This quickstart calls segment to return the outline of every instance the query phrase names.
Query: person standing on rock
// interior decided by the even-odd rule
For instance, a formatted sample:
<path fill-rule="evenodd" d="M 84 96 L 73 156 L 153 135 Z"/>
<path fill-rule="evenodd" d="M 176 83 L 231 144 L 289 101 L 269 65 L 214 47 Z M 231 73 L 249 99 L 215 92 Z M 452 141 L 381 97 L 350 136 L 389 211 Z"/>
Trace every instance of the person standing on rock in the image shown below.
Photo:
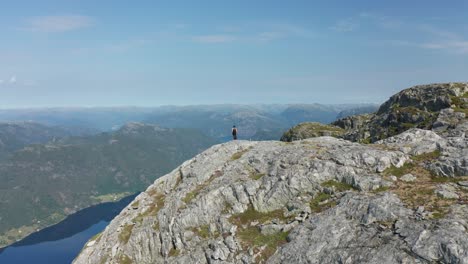
<path fill-rule="evenodd" d="M 232 132 L 233 140 L 237 140 L 237 129 L 235 125 L 234 125 L 232 129 Z"/>

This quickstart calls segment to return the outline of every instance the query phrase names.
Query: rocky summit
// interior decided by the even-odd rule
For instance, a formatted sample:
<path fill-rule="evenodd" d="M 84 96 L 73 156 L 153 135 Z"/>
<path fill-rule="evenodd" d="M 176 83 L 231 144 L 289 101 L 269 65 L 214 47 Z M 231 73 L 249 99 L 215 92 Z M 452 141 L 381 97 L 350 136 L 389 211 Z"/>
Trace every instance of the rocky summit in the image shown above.
<path fill-rule="evenodd" d="M 384 139 L 401 133 L 412 128 L 418 128 L 436 131 L 439 133 L 447 133 L 465 121 L 468 117 L 468 83 L 444 83 L 440 84 L 419 85 L 404 90 L 396 94 L 384 103 L 380 107 L 375 113 L 367 113 L 340 118 L 329 125 L 306 122 L 295 126 L 284 133 L 281 139 L 283 141 L 291 141 L 320 136 L 328 135 L 362 143 L 369 143 Z"/>
<path fill-rule="evenodd" d="M 336 263 L 468 263 L 468 190 L 466 183 L 467 156 L 458 152 L 466 153 L 467 136 L 443 138 L 431 131 L 412 129 L 402 135 L 372 144 L 361 144 L 331 137 L 319 137 L 291 143 L 235 141 L 215 146 L 183 164 L 171 173 L 157 180 L 114 219 L 103 233 L 90 240 L 74 263 Z M 412 174 L 412 181 L 406 181 L 408 174 Z M 465 145 L 451 145 L 456 141 Z M 454 160 L 449 166 L 447 160 Z"/>
<path fill-rule="evenodd" d="M 347 130 L 344 136 L 345 139 L 367 143 L 372 142 L 396 135 L 411 128 L 417 128 L 428 129 L 443 133 L 450 130 L 459 124 L 464 122 L 468 116 L 468 83 L 443 83 L 441 84 L 418 85 L 404 90 L 394 95 L 382 105 L 376 113 L 352 116 L 341 119 L 334 122 L 332 124 Z"/>
<path fill-rule="evenodd" d="M 342 137 L 346 131 L 339 127 L 331 125 L 325 125 L 320 123 L 314 122 L 305 122 L 297 125 L 293 127 L 284 133 L 280 140 L 282 141 L 289 142 L 308 138 L 324 136 Z"/>
<path fill-rule="evenodd" d="M 462 102 L 467 89 L 451 84 L 442 88 L 423 87 L 423 90 L 435 95 L 436 99 L 430 99 L 429 94 L 417 102 L 426 102 L 424 112 L 438 111 L 431 120 L 432 127 L 446 128 L 429 130 L 413 127 L 370 144 L 363 144 L 321 134 L 316 137 L 293 142 L 270 141 L 257 142 L 247 141 L 234 141 L 214 146 L 184 163 L 172 172 L 157 180 L 118 215 L 103 232 L 90 240 L 75 260 L 74 264 L 101 263 L 327 263 L 468 263 L 468 122 L 466 118 L 440 120 L 445 110 L 451 118 L 466 108 L 453 106 L 453 102 Z M 422 92 L 411 88 L 391 98 L 392 104 L 384 104 L 373 118 L 393 112 L 391 105 L 399 104 L 403 108 L 414 104 L 410 95 Z M 446 98 L 439 89 L 462 89 Z M 315 130 L 328 130 L 332 128 L 314 125 Z M 291 134 L 292 139 L 301 134 Z M 446 125 L 436 126 L 439 121 Z"/>

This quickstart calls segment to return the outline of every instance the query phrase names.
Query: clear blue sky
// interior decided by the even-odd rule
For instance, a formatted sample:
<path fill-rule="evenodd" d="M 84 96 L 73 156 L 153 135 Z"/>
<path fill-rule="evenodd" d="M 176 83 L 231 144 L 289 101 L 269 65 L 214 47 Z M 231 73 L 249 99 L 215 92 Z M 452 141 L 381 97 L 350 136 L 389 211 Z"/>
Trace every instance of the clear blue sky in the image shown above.
<path fill-rule="evenodd" d="M 108 106 L 127 105 L 150 106 L 170 104 L 257 103 L 336 103 L 381 102 L 397 91 L 412 85 L 435 82 L 467 81 L 468 75 L 468 1 L 459 0 L 443 1 L 429 0 L 357 1 L 295 1 L 253 0 L 218 1 L 180 1 L 56 0 L 26 1 L 2 1 L 0 12 L 0 107 L 55 106 Z"/>

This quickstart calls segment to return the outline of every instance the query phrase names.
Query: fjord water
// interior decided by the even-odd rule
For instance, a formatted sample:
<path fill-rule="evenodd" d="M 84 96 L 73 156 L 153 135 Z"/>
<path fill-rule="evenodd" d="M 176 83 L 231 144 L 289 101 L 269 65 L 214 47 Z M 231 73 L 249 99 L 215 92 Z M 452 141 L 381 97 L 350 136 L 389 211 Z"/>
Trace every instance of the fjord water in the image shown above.
<path fill-rule="evenodd" d="M 89 239 L 103 230 L 112 219 L 127 205 L 131 202 L 137 194 L 123 198 L 121 201 L 105 203 L 84 209 L 68 217 L 63 221 L 55 225 L 32 234 L 20 241 L 6 248 L 0 250 L 0 263 L 5 264 L 27 264 L 31 263 L 40 264 L 62 264 L 71 263 Z"/>
<path fill-rule="evenodd" d="M 100 232 L 107 226 L 108 222 L 102 221 L 93 225 L 87 229 L 70 237 L 56 241 L 44 242 L 32 245 L 6 248 L 0 255 L 0 263 L 10 264 L 22 264 L 33 263 L 40 264 L 71 263 L 84 245 L 91 237 Z"/>

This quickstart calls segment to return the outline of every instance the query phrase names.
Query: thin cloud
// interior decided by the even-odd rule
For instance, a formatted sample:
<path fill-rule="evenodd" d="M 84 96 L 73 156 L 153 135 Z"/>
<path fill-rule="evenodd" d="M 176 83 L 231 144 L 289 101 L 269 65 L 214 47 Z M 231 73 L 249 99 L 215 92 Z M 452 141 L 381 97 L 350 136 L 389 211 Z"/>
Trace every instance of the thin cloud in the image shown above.
<path fill-rule="evenodd" d="M 4 82 L 4 80 L 0 79 L 0 84 L 1 86 Z"/>
<path fill-rule="evenodd" d="M 118 52 L 116 53 L 131 51 L 129 50 L 140 48 L 155 43 L 155 40 L 149 39 L 145 39 L 141 38 L 139 39 L 133 39 L 110 45 L 105 47 L 105 50 L 111 52 Z"/>
<path fill-rule="evenodd" d="M 13 84 L 17 82 L 17 79 L 15 75 L 11 77 L 9 81 L 10 84 Z"/>
<path fill-rule="evenodd" d="M 291 24 L 279 24 L 273 26 L 273 31 L 279 32 L 280 33 L 284 36 L 290 36 L 306 38 L 314 37 L 316 35 L 308 29 L 306 28 Z"/>
<path fill-rule="evenodd" d="M 315 37 L 315 34 L 309 30 L 305 28 L 294 25 L 288 24 L 276 24 L 267 27 L 266 26 L 267 30 L 256 33 L 252 36 L 245 36 L 245 39 L 257 42 L 270 42 L 282 39 L 291 38 L 310 38 Z"/>
<path fill-rule="evenodd" d="M 192 37 L 192 39 L 194 42 L 203 43 L 227 43 L 235 41 L 237 39 L 236 36 L 227 34 L 215 34 L 213 35 L 201 35 Z"/>
<path fill-rule="evenodd" d="M 413 41 L 394 41 L 393 43 L 397 45 L 417 47 L 418 48 L 434 50 L 441 50 L 454 53 L 461 54 L 468 54 L 468 40 L 461 34 L 456 33 L 448 30 L 444 30 L 430 25 L 417 25 L 412 27 L 415 32 L 425 35 L 428 40 L 419 42 Z"/>
<path fill-rule="evenodd" d="M 387 42 L 394 46 L 402 46 L 418 48 L 422 49 L 435 50 L 440 50 L 460 54 L 468 54 L 468 41 L 464 40 L 460 41 L 455 40 L 427 42 L 416 42 L 395 40 Z"/>
<path fill-rule="evenodd" d="M 33 17 L 28 20 L 24 29 L 29 31 L 36 32 L 56 33 L 72 31 L 84 28 L 89 27 L 93 24 L 93 20 L 91 17 L 79 15 L 64 15 L 62 16 L 45 16 Z"/>
<path fill-rule="evenodd" d="M 419 45 L 422 48 L 428 49 L 445 50 L 461 54 L 468 54 L 468 41 L 464 40 L 466 41 L 448 41 L 436 43 L 423 43 Z"/>
<path fill-rule="evenodd" d="M 426 25 L 421 25 L 416 28 L 419 30 L 419 31 L 433 35 L 437 37 L 443 38 L 454 39 L 459 39 L 461 36 L 458 34 L 451 32 L 447 30 L 443 30 L 430 25 L 428 25 L 424 24 Z"/>
<path fill-rule="evenodd" d="M 374 13 L 367 12 L 363 12 L 358 15 L 358 19 L 360 19 L 362 23 L 366 23 L 365 22 L 373 24 L 386 29 L 397 29 L 401 27 L 404 23 L 400 19 L 393 17 L 383 15 Z"/>
<path fill-rule="evenodd" d="M 383 43 L 389 44 L 393 46 L 411 47 L 415 48 L 431 50 L 438 50 L 460 54 L 468 54 L 468 41 L 464 35 L 448 30 L 442 29 L 430 24 L 423 24 L 406 21 L 398 18 L 371 13 L 363 12 L 349 19 L 339 21 L 332 29 L 342 32 L 349 32 L 355 30 L 360 25 L 364 26 L 365 25 L 376 26 L 381 29 L 391 32 L 395 32 L 395 28 L 399 30 L 398 32 L 410 33 L 414 36 L 416 36 L 422 41 L 414 40 L 396 40 L 384 41 Z"/>
<path fill-rule="evenodd" d="M 354 31 L 359 28 L 360 24 L 352 19 L 344 19 L 346 20 L 341 20 L 337 22 L 334 26 L 331 27 L 332 30 L 339 32 L 350 32 Z"/>
<path fill-rule="evenodd" d="M 271 41 L 285 37 L 285 34 L 282 32 L 277 32 L 274 31 L 270 32 L 262 32 L 260 33 L 256 36 L 259 41 L 262 41 L 267 42 Z"/>
<path fill-rule="evenodd" d="M 190 37 L 192 41 L 200 43 L 220 43 L 243 42 L 243 43 L 270 42 L 291 37 L 304 38 L 309 38 L 315 36 L 312 32 L 305 28 L 304 28 L 289 24 L 270 24 L 272 25 L 252 26 L 237 27 L 231 26 L 228 27 L 218 26 L 217 29 L 223 32 L 220 33 L 194 36 Z M 252 28 L 256 28 L 256 30 L 252 30 Z"/>
<path fill-rule="evenodd" d="M 218 26 L 217 29 L 223 32 L 230 33 L 238 33 L 244 31 L 244 29 L 242 27 L 238 26 Z"/>
<path fill-rule="evenodd" d="M 180 29 L 180 30 L 189 28 L 189 24 L 183 23 L 177 23 L 172 26 L 176 29 Z"/>
<path fill-rule="evenodd" d="M 445 30 L 431 25 L 423 24 L 425 25 L 417 25 L 416 30 L 424 34 L 429 35 L 430 40 L 420 43 L 415 44 L 421 48 L 427 49 L 438 50 L 443 50 L 460 54 L 468 54 L 468 41 L 464 35 L 453 32 L 449 30 Z"/>
<path fill-rule="evenodd" d="M 404 24 L 401 20 L 391 17 L 373 13 L 366 12 L 362 12 L 357 15 L 355 15 L 345 19 L 338 20 L 330 29 L 334 31 L 341 32 L 352 32 L 358 30 L 361 26 L 364 27 L 369 25 L 371 26 L 375 26 L 386 29 L 395 29 L 399 28 Z"/>

